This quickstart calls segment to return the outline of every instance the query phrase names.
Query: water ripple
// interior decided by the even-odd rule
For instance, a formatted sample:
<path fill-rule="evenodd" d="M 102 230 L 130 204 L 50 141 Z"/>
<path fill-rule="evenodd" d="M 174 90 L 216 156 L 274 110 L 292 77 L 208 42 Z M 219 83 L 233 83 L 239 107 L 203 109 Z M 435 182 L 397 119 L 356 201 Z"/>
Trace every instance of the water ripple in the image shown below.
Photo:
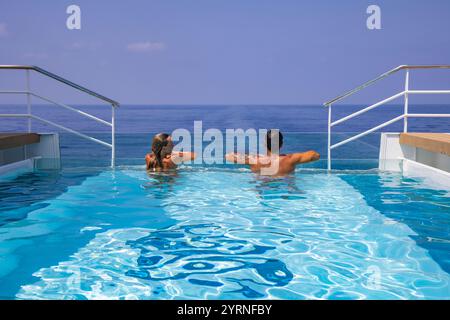
<path fill-rule="evenodd" d="M 401 299 L 450 298 L 450 277 L 419 243 L 425 240 L 433 249 L 435 254 L 449 246 L 441 234 L 446 229 L 412 215 L 407 225 L 386 215 L 381 209 L 402 210 L 405 206 L 400 197 L 377 191 L 389 204 L 378 204 L 379 211 L 367 203 L 374 203 L 375 194 L 360 192 L 336 175 L 316 174 L 284 179 L 256 181 L 250 173 L 216 172 L 205 170 L 176 178 L 171 186 L 154 185 L 139 189 L 144 194 L 137 200 L 130 191 L 119 193 L 118 204 L 131 199 L 137 209 L 147 208 L 138 219 L 143 228 L 131 227 L 128 222 L 130 211 L 124 212 L 122 225 L 96 233 L 87 245 L 79 248 L 69 259 L 33 273 L 39 280 L 22 287 L 16 297 L 30 299 L 288 299 Z M 152 227 L 155 202 L 147 202 L 155 197 L 171 222 L 169 226 Z M 433 238 L 424 238 L 408 226 L 415 226 L 420 222 L 421 226 L 434 229 Z M 85 194 L 87 190 L 72 190 L 70 199 L 77 199 L 78 193 Z M 420 197 L 410 192 L 407 197 L 417 202 Z M 446 211 L 434 220 L 445 219 Z M 142 187 L 142 177 L 134 181 Z M 96 181 L 103 186 L 108 185 L 103 181 Z M 52 205 L 41 210 L 51 210 Z"/>
<path fill-rule="evenodd" d="M 226 235 L 226 229 L 213 224 L 197 224 L 195 225 L 182 225 L 167 230 L 151 232 L 148 236 L 135 240 L 126 242 L 131 248 L 140 250 L 141 254 L 137 261 L 138 269 L 126 271 L 126 275 L 143 279 L 157 281 L 178 280 L 200 275 L 215 275 L 233 272 L 241 272 L 245 269 L 253 271 L 264 281 L 266 286 L 283 286 L 289 283 L 293 276 L 284 263 L 277 259 L 269 259 L 263 255 L 276 247 L 256 245 L 250 241 L 230 239 Z"/>

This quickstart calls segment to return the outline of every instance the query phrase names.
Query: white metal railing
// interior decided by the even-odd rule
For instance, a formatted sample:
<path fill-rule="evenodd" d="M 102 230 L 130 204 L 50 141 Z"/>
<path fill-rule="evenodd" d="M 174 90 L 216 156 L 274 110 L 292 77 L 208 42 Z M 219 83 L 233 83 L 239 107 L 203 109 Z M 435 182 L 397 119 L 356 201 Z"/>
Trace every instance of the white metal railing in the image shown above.
<path fill-rule="evenodd" d="M 387 72 L 367 82 L 360 86 L 324 103 L 324 106 L 328 107 L 328 139 L 327 148 L 328 154 L 327 163 L 327 167 L 330 172 L 331 168 L 331 150 L 372 133 L 387 126 L 403 119 L 404 123 L 403 133 L 408 131 L 408 118 L 450 118 L 450 114 L 416 114 L 408 112 L 409 102 L 409 95 L 418 94 L 450 94 L 450 90 L 410 90 L 410 70 L 417 69 L 450 69 L 450 65 L 416 65 L 412 66 L 406 65 L 402 65 Z M 391 75 L 400 71 L 405 69 L 405 86 L 404 90 L 392 96 L 335 121 L 332 121 L 332 105 Z M 335 126 L 387 103 L 399 98 L 404 96 L 404 105 L 403 114 L 379 125 L 335 144 L 331 144 L 331 129 Z"/>
<path fill-rule="evenodd" d="M 9 118 L 28 118 L 28 132 L 31 132 L 31 121 L 36 120 L 86 139 L 105 146 L 111 148 L 111 166 L 115 167 L 115 155 L 116 151 L 115 144 L 115 110 L 119 105 L 119 103 L 88 89 L 63 78 L 38 67 L 34 66 L 12 65 L 0 65 L 0 69 L 13 70 L 25 70 L 26 74 L 26 90 L 19 91 L 9 90 L 4 90 L 0 91 L 0 94 L 12 94 L 27 95 L 27 113 L 21 114 L 0 114 L 0 117 Z M 31 91 L 30 86 L 30 71 L 34 71 L 69 86 L 103 101 L 111 105 L 111 122 L 106 121 L 88 113 L 67 105 L 60 103 Z M 31 97 L 33 97 L 52 104 L 61 107 L 98 122 L 111 127 L 111 143 L 92 137 L 43 118 L 36 115 L 32 114 L 32 110 Z"/>

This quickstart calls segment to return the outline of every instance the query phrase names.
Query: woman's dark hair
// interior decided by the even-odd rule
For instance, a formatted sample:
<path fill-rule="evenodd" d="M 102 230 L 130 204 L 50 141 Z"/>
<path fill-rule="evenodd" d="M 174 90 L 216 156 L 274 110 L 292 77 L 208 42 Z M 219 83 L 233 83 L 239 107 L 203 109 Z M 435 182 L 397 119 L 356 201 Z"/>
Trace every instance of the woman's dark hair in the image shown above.
<path fill-rule="evenodd" d="M 153 163 L 153 168 L 163 168 L 163 166 L 162 159 L 166 157 L 167 155 L 172 153 L 173 145 L 170 143 L 169 139 L 170 135 L 165 133 L 158 133 L 160 134 L 155 135 L 152 142 L 152 151 L 155 157 L 156 162 L 155 160 Z"/>
<path fill-rule="evenodd" d="M 280 150 L 283 144 L 283 137 L 282 133 L 278 130 L 268 130 L 267 134 L 266 135 L 266 145 L 268 150 L 271 151 L 272 151 L 272 141 L 276 141 L 277 138 L 278 140 L 278 147 Z"/>

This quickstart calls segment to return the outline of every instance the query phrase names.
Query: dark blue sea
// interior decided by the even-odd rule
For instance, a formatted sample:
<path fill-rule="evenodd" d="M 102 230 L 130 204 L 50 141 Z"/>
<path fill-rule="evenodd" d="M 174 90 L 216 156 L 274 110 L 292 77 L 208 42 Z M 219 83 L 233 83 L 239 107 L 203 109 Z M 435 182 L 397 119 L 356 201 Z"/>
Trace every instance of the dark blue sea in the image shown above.
<path fill-rule="evenodd" d="M 318 151 L 326 158 L 327 109 L 320 105 L 220 105 L 164 105 L 160 106 L 130 105 L 122 105 L 116 111 L 117 137 L 117 155 L 119 164 L 140 161 L 149 149 L 152 135 L 159 132 L 169 133 L 178 128 L 184 128 L 192 131 L 194 122 L 199 120 L 203 121 L 203 129 L 216 128 L 221 130 L 242 128 L 267 129 L 280 129 L 285 135 L 284 151 L 289 152 L 313 149 Z M 104 125 L 57 106 L 33 105 L 33 114 L 87 134 L 110 141 L 110 128 Z M 403 105 L 386 105 L 350 120 L 333 128 L 333 143 L 337 142 L 375 126 L 402 114 Z M 110 156 L 110 149 L 66 133 L 61 133 L 61 150 L 63 158 L 87 158 L 108 161 Z M 336 159 L 377 159 L 379 150 L 379 133 L 375 133 L 335 150 L 332 156 Z M 449 118 L 409 119 L 409 132 L 450 132 Z M 450 105 L 411 105 L 409 113 L 449 113 Z M 26 119 L 0 119 L 0 131 L 26 131 Z M 78 106 L 82 110 L 109 121 L 111 117 L 111 108 L 107 105 Z M 351 105 L 333 106 L 333 121 L 362 108 L 362 106 Z M 26 112 L 26 105 L 1 105 L 1 113 L 15 113 Z M 33 132 L 54 132 L 58 129 L 33 121 Z M 398 132 L 404 129 L 401 121 L 383 129 L 386 132 Z"/>

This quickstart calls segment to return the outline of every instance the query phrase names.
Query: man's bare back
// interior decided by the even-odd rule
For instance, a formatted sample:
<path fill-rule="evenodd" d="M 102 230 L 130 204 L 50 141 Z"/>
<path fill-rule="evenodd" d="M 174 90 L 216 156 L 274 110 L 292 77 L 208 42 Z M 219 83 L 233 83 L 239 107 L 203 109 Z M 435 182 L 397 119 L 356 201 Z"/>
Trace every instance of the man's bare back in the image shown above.
<path fill-rule="evenodd" d="M 269 130 L 266 135 L 266 146 L 268 151 L 268 155 L 248 155 L 233 153 L 226 155 L 226 160 L 234 163 L 250 165 L 250 168 L 253 172 L 264 175 L 277 176 L 282 176 L 294 172 L 296 165 L 316 161 L 320 159 L 320 154 L 314 151 L 310 151 L 299 153 L 295 153 L 284 155 L 278 153 L 283 144 L 283 135 L 277 130 Z"/>
<path fill-rule="evenodd" d="M 315 161 L 320 159 L 319 152 L 311 151 L 300 153 L 296 153 L 284 155 L 263 155 L 253 156 L 249 155 L 231 154 L 226 155 L 226 160 L 235 163 L 249 165 L 252 172 L 265 175 L 282 176 L 294 172 L 296 165 Z"/>

